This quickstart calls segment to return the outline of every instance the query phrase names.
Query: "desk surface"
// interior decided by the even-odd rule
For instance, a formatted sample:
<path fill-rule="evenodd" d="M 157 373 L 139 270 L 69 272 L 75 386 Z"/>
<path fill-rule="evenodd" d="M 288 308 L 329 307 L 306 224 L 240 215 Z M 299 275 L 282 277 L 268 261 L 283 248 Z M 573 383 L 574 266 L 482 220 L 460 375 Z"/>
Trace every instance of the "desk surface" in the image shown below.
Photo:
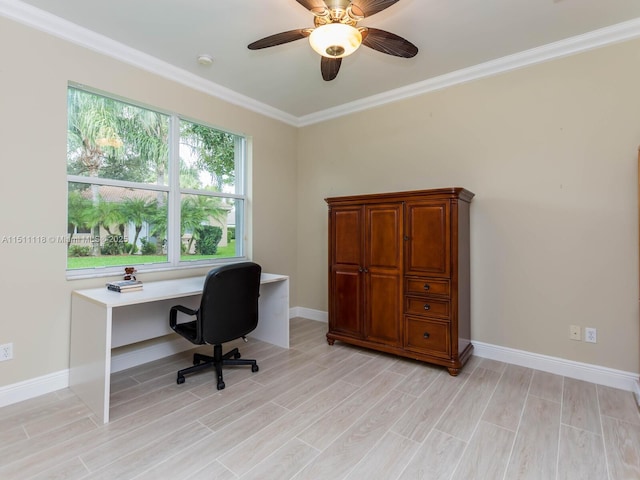
<path fill-rule="evenodd" d="M 125 306 L 183 297 L 193 295 L 198 295 L 202 293 L 205 276 L 201 276 L 150 282 L 143 284 L 143 289 L 131 292 L 121 293 L 108 290 L 106 287 L 102 287 L 73 291 L 72 294 L 80 296 L 94 303 L 108 307 L 114 307 Z M 261 273 L 261 284 L 276 282 L 284 280 L 288 278 L 287 276 L 275 274 Z"/>

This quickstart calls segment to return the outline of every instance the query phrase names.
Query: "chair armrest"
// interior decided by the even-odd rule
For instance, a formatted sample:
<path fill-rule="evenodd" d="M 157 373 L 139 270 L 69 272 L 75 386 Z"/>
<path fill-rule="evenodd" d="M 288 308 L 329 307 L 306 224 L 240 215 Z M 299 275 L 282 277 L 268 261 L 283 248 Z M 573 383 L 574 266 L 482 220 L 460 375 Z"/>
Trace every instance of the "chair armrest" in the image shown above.
<path fill-rule="evenodd" d="M 177 305 L 170 308 L 170 327 L 173 328 L 177 325 L 177 312 L 179 311 L 187 315 L 193 316 L 197 316 L 197 310 L 190 309 L 181 305 Z"/>

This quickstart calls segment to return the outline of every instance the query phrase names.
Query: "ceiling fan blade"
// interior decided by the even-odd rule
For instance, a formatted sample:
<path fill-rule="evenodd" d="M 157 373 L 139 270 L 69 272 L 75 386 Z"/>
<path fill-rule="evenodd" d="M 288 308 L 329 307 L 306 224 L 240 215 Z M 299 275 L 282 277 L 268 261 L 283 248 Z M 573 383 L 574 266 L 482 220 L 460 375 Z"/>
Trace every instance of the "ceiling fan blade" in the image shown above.
<path fill-rule="evenodd" d="M 325 13 L 328 9 L 327 5 L 326 5 L 325 1 L 321 0 L 297 0 L 297 2 L 312 12 L 317 14 L 321 14 Z"/>
<path fill-rule="evenodd" d="M 322 56 L 321 59 L 321 70 L 322 76 L 325 81 L 330 81 L 336 78 L 337 75 L 341 66 L 342 58 L 330 58 Z"/>
<path fill-rule="evenodd" d="M 400 0 L 353 0 L 351 4 L 351 9 L 354 14 L 358 16 L 367 17 L 371 16 L 385 9 L 398 2 Z"/>
<path fill-rule="evenodd" d="M 413 58 L 418 52 L 418 48 L 406 39 L 387 31 L 373 28 L 368 28 L 362 32 L 363 39 L 362 44 L 380 52 L 391 55 L 406 58 Z"/>
<path fill-rule="evenodd" d="M 312 29 L 298 29 L 275 34 L 258 40 L 248 45 L 248 48 L 252 50 L 262 49 L 287 43 L 304 38 L 308 37 Z"/>

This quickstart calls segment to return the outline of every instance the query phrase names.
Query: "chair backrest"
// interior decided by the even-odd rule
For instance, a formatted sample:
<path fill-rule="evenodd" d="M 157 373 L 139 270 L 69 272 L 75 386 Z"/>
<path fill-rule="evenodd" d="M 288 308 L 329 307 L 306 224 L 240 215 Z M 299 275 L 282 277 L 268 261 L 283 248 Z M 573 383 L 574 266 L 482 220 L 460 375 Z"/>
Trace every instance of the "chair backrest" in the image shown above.
<path fill-rule="evenodd" d="M 239 338 L 249 333 L 256 328 L 258 321 L 258 302 L 261 272 L 261 266 L 252 262 L 244 262 L 224 266 L 211 270 L 207 275 L 205 280 L 199 313 L 199 319 L 201 323 L 203 339 L 206 343 L 215 345 Z"/>

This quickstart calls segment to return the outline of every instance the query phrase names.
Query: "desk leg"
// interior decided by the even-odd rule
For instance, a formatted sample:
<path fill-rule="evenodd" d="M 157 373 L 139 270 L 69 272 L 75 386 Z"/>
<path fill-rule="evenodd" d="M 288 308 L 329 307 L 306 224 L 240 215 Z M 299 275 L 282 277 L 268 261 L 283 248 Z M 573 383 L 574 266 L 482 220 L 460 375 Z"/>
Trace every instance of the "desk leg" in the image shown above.
<path fill-rule="evenodd" d="M 289 348 L 289 280 L 288 279 L 261 284 L 259 303 L 259 319 L 257 328 L 249 336 L 284 348 Z"/>
<path fill-rule="evenodd" d="M 107 423 L 109 419 L 110 373 L 111 367 L 111 333 L 112 313 L 111 309 L 93 303 L 77 295 L 72 295 L 71 314 L 70 365 L 70 388 L 96 415 L 100 422 Z"/>

